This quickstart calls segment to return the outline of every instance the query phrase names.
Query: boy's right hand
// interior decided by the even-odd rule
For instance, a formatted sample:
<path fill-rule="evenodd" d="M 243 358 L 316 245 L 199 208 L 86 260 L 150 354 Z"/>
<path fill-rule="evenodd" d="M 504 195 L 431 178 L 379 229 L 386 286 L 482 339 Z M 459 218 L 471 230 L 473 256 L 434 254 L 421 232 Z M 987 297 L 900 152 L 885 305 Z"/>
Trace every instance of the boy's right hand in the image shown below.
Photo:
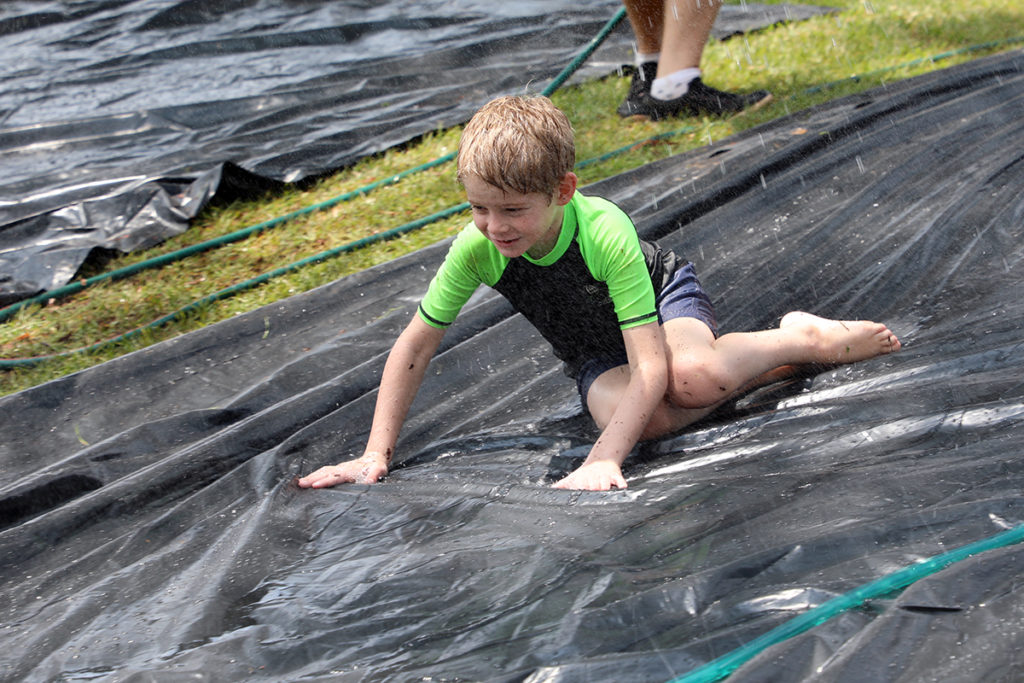
<path fill-rule="evenodd" d="M 343 483 L 375 483 L 388 473 L 388 463 L 384 455 L 377 452 L 368 452 L 359 458 L 331 466 L 325 466 L 302 478 L 297 481 L 298 486 L 305 488 L 324 488 Z"/>

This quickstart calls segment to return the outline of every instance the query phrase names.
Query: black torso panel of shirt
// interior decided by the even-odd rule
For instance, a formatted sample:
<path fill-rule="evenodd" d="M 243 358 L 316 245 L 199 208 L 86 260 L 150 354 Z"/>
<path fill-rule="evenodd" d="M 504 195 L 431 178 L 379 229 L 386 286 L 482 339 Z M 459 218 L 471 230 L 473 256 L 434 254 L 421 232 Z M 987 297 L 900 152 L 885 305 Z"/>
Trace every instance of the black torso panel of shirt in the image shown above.
<path fill-rule="evenodd" d="M 532 263 L 524 258 L 514 258 L 508 264 L 494 287 L 525 317 L 552 346 L 555 356 L 564 362 L 566 374 L 573 378 L 587 359 L 620 357 L 625 355 L 625 347 L 619 323 L 607 285 L 591 276 L 575 235 L 565 253 L 554 264 L 542 266 Z M 678 259 L 673 252 L 663 250 L 654 243 L 640 241 L 656 296 L 675 270 Z"/>

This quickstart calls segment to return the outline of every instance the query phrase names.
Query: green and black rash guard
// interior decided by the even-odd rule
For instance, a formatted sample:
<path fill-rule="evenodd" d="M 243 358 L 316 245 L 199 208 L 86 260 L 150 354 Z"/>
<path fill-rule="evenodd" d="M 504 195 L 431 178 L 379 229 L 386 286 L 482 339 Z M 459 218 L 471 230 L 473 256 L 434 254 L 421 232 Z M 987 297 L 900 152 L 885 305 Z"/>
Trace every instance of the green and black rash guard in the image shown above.
<path fill-rule="evenodd" d="M 623 356 L 626 352 L 621 330 L 658 320 L 655 299 L 675 270 L 677 259 L 673 253 L 639 239 L 635 227 L 623 211 L 610 201 L 597 197 L 588 197 L 577 192 L 565 207 L 560 237 L 551 252 L 539 260 L 525 255 L 511 259 L 500 254 L 494 246 L 471 222 L 456 238 L 419 307 L 421 320 L 439 329 L 451 326 L 460 310 L 481 283 L 494 288 L 528 319 L 552 346 L 555 355 L 565 363 L 565 372 L 574 379 L 587 359 Z"/>

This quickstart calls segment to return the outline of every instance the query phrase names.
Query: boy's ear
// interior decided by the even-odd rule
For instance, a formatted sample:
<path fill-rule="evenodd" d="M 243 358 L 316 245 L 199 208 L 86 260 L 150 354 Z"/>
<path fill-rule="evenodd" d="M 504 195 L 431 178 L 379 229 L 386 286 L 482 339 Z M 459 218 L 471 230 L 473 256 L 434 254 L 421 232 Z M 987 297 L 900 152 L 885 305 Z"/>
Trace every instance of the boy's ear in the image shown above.
<path fill-rule="evenodd" d="M 562 178 L 557 188 L 556 199 L 558 205 L 563 206 L 569 203 L 575 193 L 578 183 L 578 177 L 572 172 L 568 172 Z"/>

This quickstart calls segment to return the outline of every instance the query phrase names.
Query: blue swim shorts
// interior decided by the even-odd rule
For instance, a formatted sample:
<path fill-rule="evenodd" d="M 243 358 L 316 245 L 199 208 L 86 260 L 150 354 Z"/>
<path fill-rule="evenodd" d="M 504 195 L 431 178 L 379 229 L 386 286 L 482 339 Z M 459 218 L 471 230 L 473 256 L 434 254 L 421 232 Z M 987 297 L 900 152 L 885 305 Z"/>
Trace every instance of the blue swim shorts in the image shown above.
<path fill-rule="evenodd" d="M 717 339 L 718 333 L 718 326 L 712 302 L 698 280 L 693 264 L 688 262 L 675 270 L 672 278 L 656 299 L 657 311 L 660 324 L 673 319 L 683 317 L 691 317 L 700 320 L 706 324 Z M 628 364 L 628 358 L 624 352 L 619 355 L 589 359 L 583 363 L 577 378 L 577 386 L 584 412 L 588 412 L 586 397 L 593 382 L 603 373 L 615 367 Z"/>

